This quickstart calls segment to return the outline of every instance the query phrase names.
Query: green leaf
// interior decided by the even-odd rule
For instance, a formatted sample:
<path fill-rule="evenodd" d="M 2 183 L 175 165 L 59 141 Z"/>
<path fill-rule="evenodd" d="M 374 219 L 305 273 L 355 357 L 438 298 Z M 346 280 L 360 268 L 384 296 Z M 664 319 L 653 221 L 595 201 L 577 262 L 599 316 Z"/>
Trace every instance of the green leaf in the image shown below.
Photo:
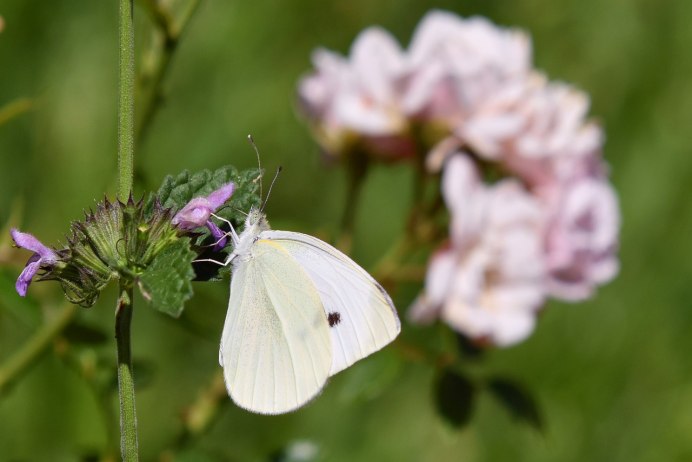
<path fill-rule="evenodd" d="M 473 384 L 468 378 L 453 370 L 445 369 L 438 379 L 435 388 L 435 396 L 437 409 L 440 415 L 449 423 L 454 427 L 459 428 L 467 424 L 470 419 L 476 390 Z"/>
<path fill-rule="evenodd" d="M 150 196 L 147 206 L 150 210 L 156 197 L 165 208 L 171 208 L 176 211 L 180 209 L 195 197 L 206 196 L 226 183 L 231 182 L 235 183 L 235 190 L 226 207 L 218 210 L 216 214 L 232 222 L 236 228 L 243 224 L 246 212 L 252 207 L 259 205 L 259 198 L 257 194 L 260 173 L 258 169 L 251 169 L 239 171 L 234 166 L 224 166 L 214 171 L 205 170 L 192 174 L 186 170 L 176 176 L 167 176 L 155 196 Z"/>
<path fill-rule="evenodd" d="M 154 308 L 175 317 L 179 316 L 184 308 L 184 304 L 192 295 L 192 288 L 191 281 L 195 274 L 192 268 L 192 262 L 195 258 L 195 254 L 190 248 L 190 241 L 186 238 L 180 238 L 161 250 L 139 278 L 140 286 L 143 295 Z"/>
<path fill-rule="evenodd" d="M 488 388 L 493 395 L 509 412 L 515 419 L 529 424 L 537 430 L 542 431 L 543 427 L 543 419 L 540 410 L 536 401 L 526 388 L 512 380 L 501 378 L 494 378 L 489 381 Z"/>

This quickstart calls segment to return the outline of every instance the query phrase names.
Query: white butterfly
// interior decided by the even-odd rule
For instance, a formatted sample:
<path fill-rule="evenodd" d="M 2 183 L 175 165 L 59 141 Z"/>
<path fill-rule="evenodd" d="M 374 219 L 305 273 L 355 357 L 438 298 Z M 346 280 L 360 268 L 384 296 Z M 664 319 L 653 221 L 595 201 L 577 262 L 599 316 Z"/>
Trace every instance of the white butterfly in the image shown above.
<path fill-rule="evenodd" d="M 224 264 L 232 263 L 231 293 L 221 341 L 219 358 L 229 395 L 240 406 L 250 411 L 267 414 L 278 414 L 292 411 L 308 402 L 319 393 L 329 377 L 390 343 L 400 333 L 400 323 L 394 305 L 385 290 L 363 269 L 340 251 L 316 238 L 300 233 L 270 230 L 265 216 L 259 209 L 252 209 L 247 217 L 244 230 L 239 236 L 231 230 L 234 249 Z"/>

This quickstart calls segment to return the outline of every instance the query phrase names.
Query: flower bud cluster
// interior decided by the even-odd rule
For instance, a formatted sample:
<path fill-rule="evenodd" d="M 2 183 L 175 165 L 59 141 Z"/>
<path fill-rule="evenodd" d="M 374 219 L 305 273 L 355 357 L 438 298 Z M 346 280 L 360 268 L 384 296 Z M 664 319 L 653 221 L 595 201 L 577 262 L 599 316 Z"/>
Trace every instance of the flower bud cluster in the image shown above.
<path fill-rule="evenodd" d="M 215 241 L 213 245 L 217 251 L 226 245 L 226 235 L 210 218 L 232 195 L 235 188 L 234 182 L 228 182 L 207 196 L 195 197 L 176 213 L 173 209 L 163 207 L 157 198 L 135 202 L 131 196 L 127 203 L 105 199 L 97 205 L 96 210 L 87 212 L 83 221 L 73 222 L 65 248 L 51 249 L 30 234 L 13 229 L 11 235 L 16 245 L 33 252 L 16 283 L 18 295 L 25 296 L 32 280 L 56 280 L 60 282 L 67 297 L 71 302 L 85 306 L 93 305 L 102 289 L 113 279 L 125 279 L 135 283 L 159 253 L 172 242 L 183 236 L 198 237 L 200 228 L 207 227 Z"/>

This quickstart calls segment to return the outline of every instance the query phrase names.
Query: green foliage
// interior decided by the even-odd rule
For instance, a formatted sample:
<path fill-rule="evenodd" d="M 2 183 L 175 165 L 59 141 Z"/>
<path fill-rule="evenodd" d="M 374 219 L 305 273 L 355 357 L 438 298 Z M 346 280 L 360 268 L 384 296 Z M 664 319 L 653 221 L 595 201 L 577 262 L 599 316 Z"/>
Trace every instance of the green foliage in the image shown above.
<path fill-rule="evenodd" d="M 180 316 L 184 307 L 184 303 L 193 295 L 191 281 L 194 276 L 194 272 L 192 268 L 192 263 L 196 255 L 190 248 L 189 238 L 180 238 L 169 245 L 158 254 L 138 279 L 144 296 L 153 308 L 175 317 Z"/>
<path fill-rule="evenodd" d="M 537 402 L 531 394 L 525 387 L 510 379 L 502 378 L 492 378 L 488 384 L 488 389 L 492 394 L 510 413 L 516 420 L 526 423 L 540 431 L 544 429 L 543 417 Z"/>
<path fill-rule="evenodd" d="M 445 369 L 437 379 L 434 390 L 435 396 L 435 400 L 438 412 L 444 419 L 454 427 L 460 427 L 464 426 L 469 422 L 472 412 L 476 389 L 474 385 L 468 378 L 456 371 L 451 369 Z"/>

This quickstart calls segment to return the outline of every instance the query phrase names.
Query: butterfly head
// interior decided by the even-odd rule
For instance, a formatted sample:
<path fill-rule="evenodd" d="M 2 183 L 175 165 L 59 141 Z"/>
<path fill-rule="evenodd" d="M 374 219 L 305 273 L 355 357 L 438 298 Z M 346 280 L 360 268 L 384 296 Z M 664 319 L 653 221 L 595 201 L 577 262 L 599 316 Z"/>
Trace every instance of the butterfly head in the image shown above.
<path fill-rule="evenodd" d="M 250 211 L 245 221 L 245 230 L 254 229 L 258 233 L 265 230 L 270 229 L 266 216 L 259 208 L 253 207 Z"/>

